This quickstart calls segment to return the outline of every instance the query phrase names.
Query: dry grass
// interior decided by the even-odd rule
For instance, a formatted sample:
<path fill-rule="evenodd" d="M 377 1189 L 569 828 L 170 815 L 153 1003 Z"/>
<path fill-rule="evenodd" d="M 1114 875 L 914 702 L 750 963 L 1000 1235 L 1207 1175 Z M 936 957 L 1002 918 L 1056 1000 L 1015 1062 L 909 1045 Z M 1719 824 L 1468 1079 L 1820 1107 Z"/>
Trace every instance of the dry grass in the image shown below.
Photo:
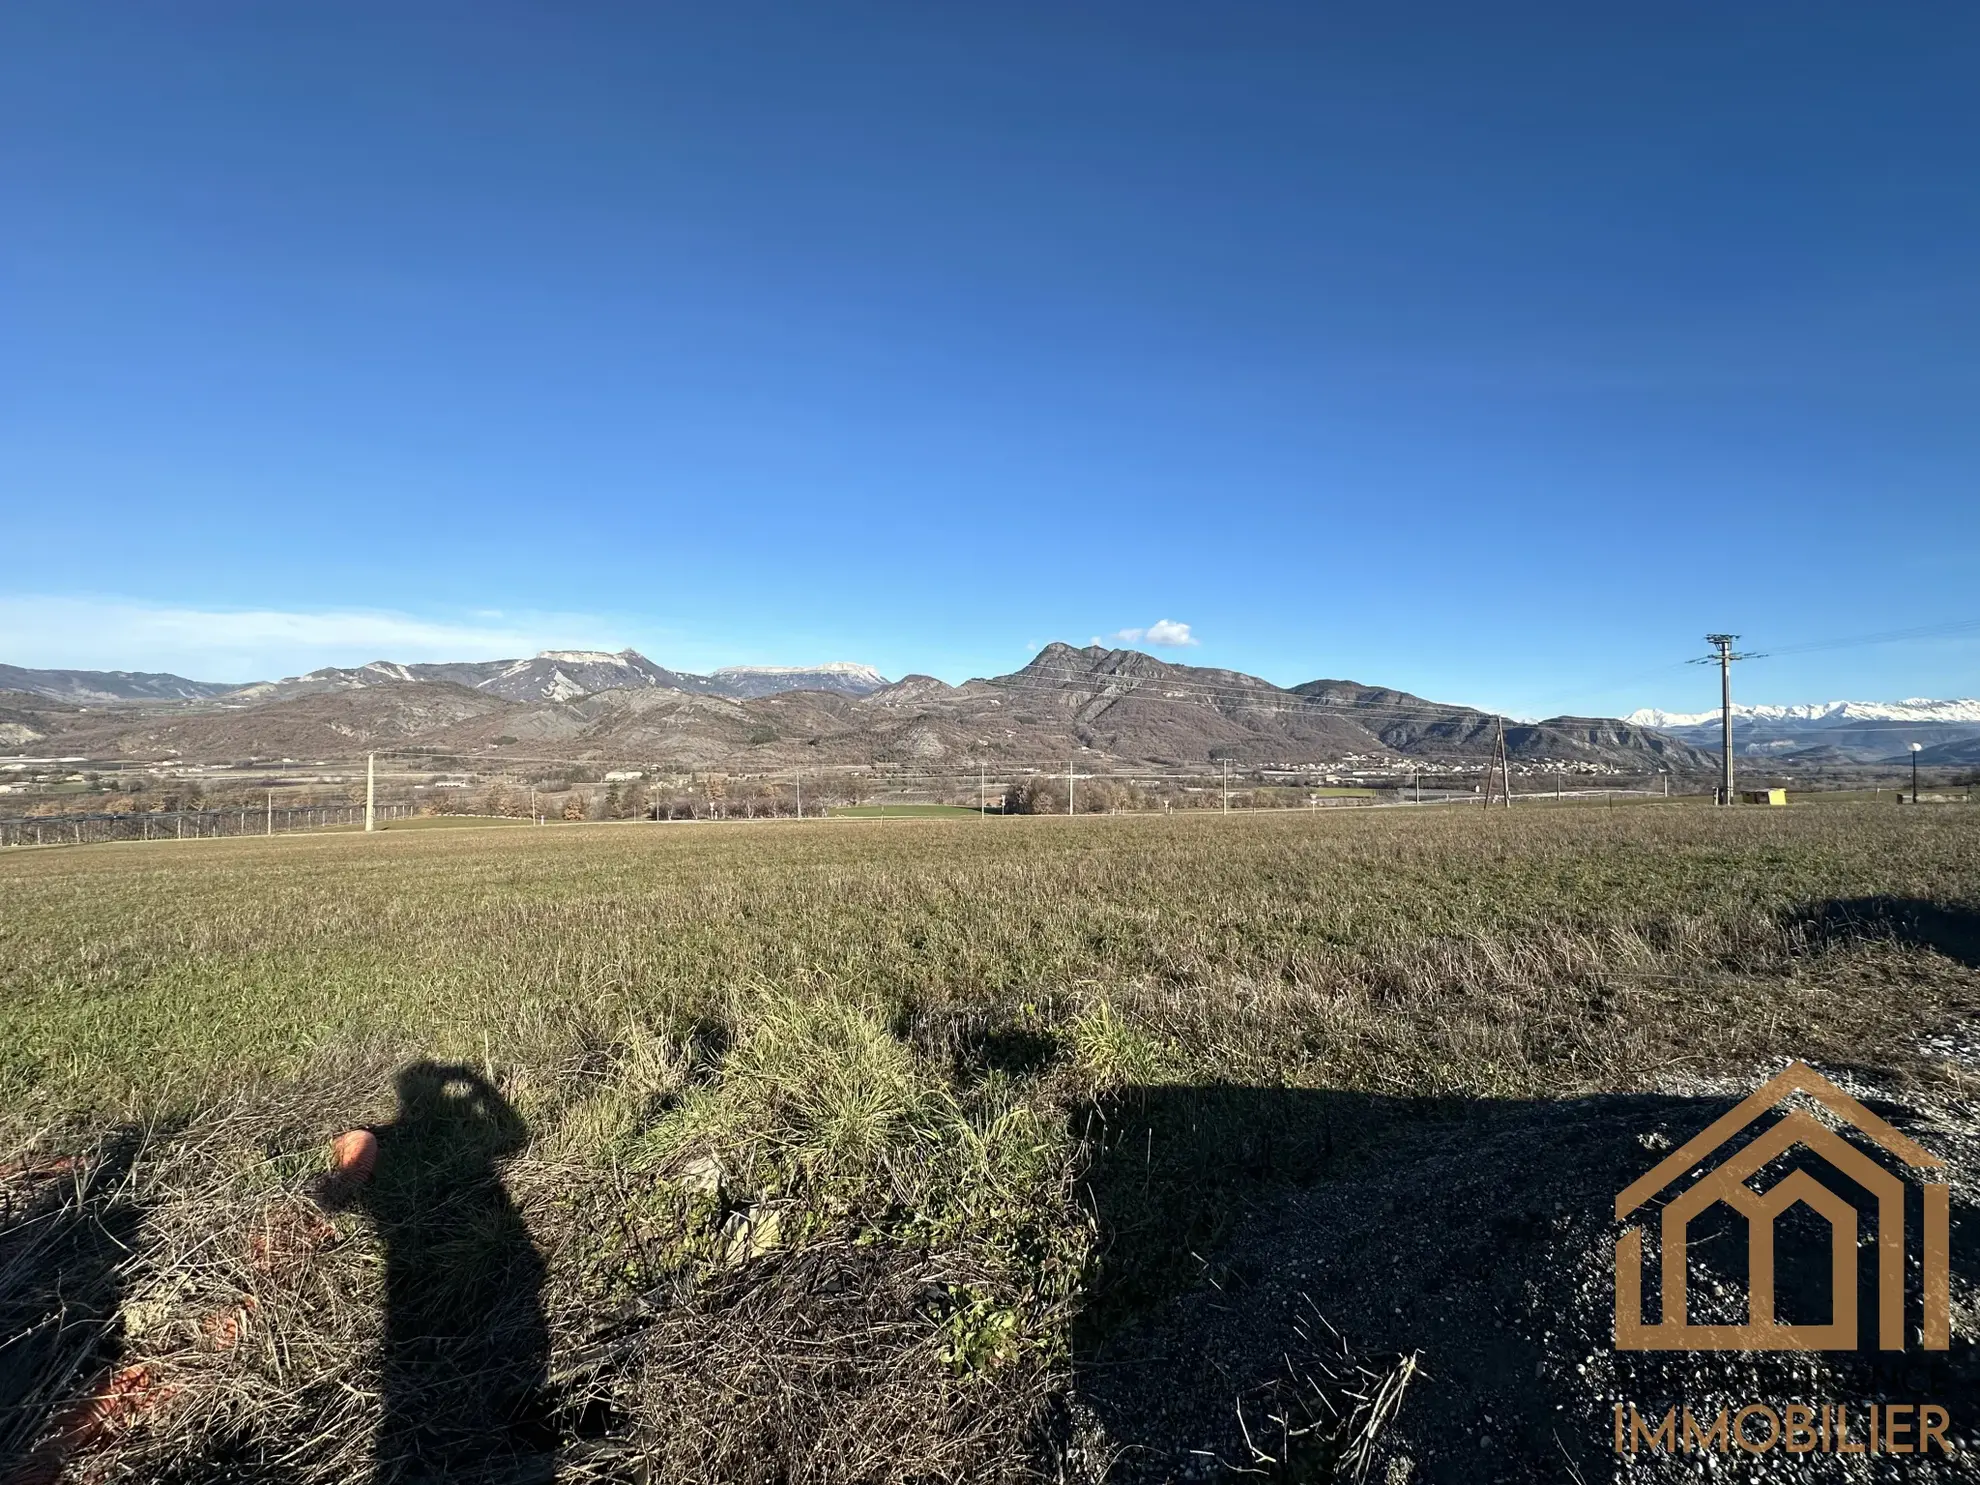
<path fill-rule="evenodd" d="M 869 1480 L 1020 1478 L 1057 1468 L 1074 1316 L 1105 1313 L 1083 1184 L 1093 1120 L 1113 1093 L 1140 1085 L 1219 1083 L 1416 1095 L 1548 1095 L 1641 1088 L 1683 1067 L 1707 1072 L 1789 1054 L 1881 1063 L 1900 1078 L 1960 1078 L 1916 1048 L 1973 997 L 1975 974 L 1899 920 L 1980 902 L 1980 831 L 1957 813 L 1849 807 L 1747 814 L 1640 805 L 1518 814 L 1351 812 L 1309 817 L 841 821 L 793 826 L 601 827 L 111 846 L 0 857 L 0 1149 L 12 1150 L 0 1258 L 26 1275 L 80 1230 L 113 1234 L 88 1314 L 48 1331 L 45 1289 L 18 1282 L 35 1334 L 67 1336 L 68 1375 L 142 1366 L 146 1400 L 93 1440 L 87 1467 L 103 1478 L 350 1479 L 367 1469 L 377 1439 L 411 1454 L 455 1445 L 391 1440 L 392 1393 L 388 1312 L 412 1252 L 444 1245 L 447 1271 L 536 1293 L 448 1344 L 539 1353 L 530 1404 L 450 1478 L 579 1478 Z M 314 1187 L 328 1135 L 357 1123 L 413 1130 L 394 1074 L 425 1060 L 479 1070 L 524 1135 L 509 1144 L 403 1139 L 394 1158 L 414 1213 L 477 1190 L 453 1231 L 420 1214 L 386 1253 L 386 1208 L 344 1209 Z M 51 1159 L 115 1146 L 115 1183 L 36 1174 Z M 0 1424 L 0 1450 L 51 1423 L 31 1402 Z"/>

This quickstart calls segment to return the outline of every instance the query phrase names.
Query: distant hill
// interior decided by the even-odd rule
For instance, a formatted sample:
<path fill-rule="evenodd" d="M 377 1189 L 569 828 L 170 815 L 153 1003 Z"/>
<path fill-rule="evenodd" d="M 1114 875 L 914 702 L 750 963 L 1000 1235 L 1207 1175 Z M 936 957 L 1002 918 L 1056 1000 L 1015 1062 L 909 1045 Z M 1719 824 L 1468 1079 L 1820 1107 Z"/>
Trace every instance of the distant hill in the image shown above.
<path fill-rule="evenodd" d="M 50 731 L 59 729 L 59 723 L 51 723 L 51 715 L 57 717 L 75 710 L 72 706 L 56 703 L 36 694 L 12 690 L 0 690 L 0 749 L 24 749 L 46 737 Z"/>
<path fill-rule="evenodd" d="M 840 662 L 813 667 L 728 667 L 709 675 L 672 671 L 629 648 L 619 652 L 545 651 L 529 659 L 470 662 L 401 664 L 384 660 L 353 668 L 326 668 L 297 677 L 239 688 L 235 694 L 245 699 L 276 699 L 319 692 L 418 681 L 444 681 L 516 701 L 567 701 L 611 690 L 663 689 L 719 696 L 754 697 L 790 690 L 815 689 L 864 694 L 887 684 L 871 667 Z"/>
<path fill-rule="evenodd" d="M 529 659 L 468 662 L 402 664 L 382 660 L 352 668 L 325 668 L 303 675 L 241 688 L 233 695 L 246 700 L 278 699 L 320 692 L 429 681 L 455 684 L 514 701 L 564 701 L 606 690 L 660 688 L 718 693 L 721 689 L 705 677 L 671 671 L 630 649 L 616 653 L 585 651 L 545 651 Z"/>
<path fill-rule="evenodd" d="M 1476 709 L 1428 701 L 1408 693 L 1346 681 L 1319 680 L 1293 687 L 1294 693 L 1359 717 L 1386 745 L 1404 753 L 1490 754 L 1494 744 L 1497 723 L 1493 715 Z M 1605 762 L 1625 766 L 1625 759 L 1686 772 L 1709 770 L 1712 761 L 1699 750 L 1656 730 L 1624 720 L 1562 716 L 1535 722 L 1507 722 L 1507 750 L 1513 758 L 1532 761 Z"/>
<path fill-rule="evenodd" d="M 66 726 L 52 735 L 64 752 L 100 757 L 165 758 L 222 762 L 286 757 L 301 760 L 348 759 L 365 750 L 395 746 L 461 726 L 471 720 L 512 710 L 515 704 L 446 682 L 414 681 L 392 686 L 310 693 L 254 703 L 222 702 L 194 709 L 135 709 L 82 713 L 65 718 Z"/>
<path fill-rule="evenodd" d="M 1490 757 L 1497 736 L 1494 716 L 1476 709 L 1426 700 L 1405 692 L 1340 680 L 1317 680 L 1285 690 L 1244 673 L 1171 664 L 1134 651 L 1053 645 L 1017 674 L 989 683 L 1035 695 L 1055 690 L 1086 734 L 1105 738 L 1114 751 L 1263 763 L 1318 757 L 1341 759 L 1424 758 L 1469 759 Z M 1506 726 L 1508 752 L 1526 762 L 1582 763 L 1634 770 L 1706 771 L 1711 761 L 1697 750 L 1650 730 L 1615 720 L 1563 717 Z"/>
<path fill-rule="evenodd" d="M 1924 767 L 1945 766 L 1980 765 L 1980 735 L 1941 743 L 1922 749 L 1917 756 L 1919 764 Z M 1905 752 L 1888 758 L 1889 762 L 1909 766 L 1911 759 L 1908 747 Z"/>
<path fill-rule="evenodd" d="M 1734 751 L 1746 756 L 1802 762 L 1874 763 L 1908 751 L 1910 742 L 1919 742 L 1929 749 L 1980 737 L 1980 699 L 1913 699 L 1885 702 L 1834 701 L 1792 705 L 1733 706 Z M 1679 714 L 1645 707 L 1630 714 L 1626 721 L 1665 731 L 1686 742 L 1708 749 L 1719 747 L 1722 723 L 1719 710 Z"/>
<path fill-rule="evenodd" d="M 724 694 L 744 698 L 794 691 L 826 691 L 858 696 L 870 694 L 888 686 L 888 680 L 870 666 L 843 662 L 832 662 L 813 667 L 732 666 L 717 669 L 708 677 Z"/>
<path fill-rule="evenodd" d="M 1336 765 L 1374 771 L 1405 768 L 1411 760 L 1476 765 L 1491 755 L 1497 722 L 1487 712 L 1351 681 L 1322 679 L 1289 689 L 1238 671 L 1173 664 L 1139 651 L 1051 644 L 1018 672 L 953 685 L 919 674 L 891 683 L 868 667 L 838 664 L 808 668 L 730 667 L 706 676 L 670 671 L 633 652 L 549 651 L 527 660 L 411 665 L 385 661 L 241 687 L 163 708 L 147 703 L 88 710 L 36 710 L 7 718 L 14 743 L 100 756 L 206 759 L 350 757 L 373 748 L 414 746 L 441 755 L 511 756 L 521 761 L 611 761 L 680 769 L 786 770 L 794 767 L 887 764 L 941 771 L 1075 759 L 1092 768 Z M 1506 725 L 1508 749 L 1522 763 L 1633 772 L 1709 772 L 1712 759 L 1658 730 L 1617 719 L 1563 717 Z"/>
<path fill-rule="evenodd" d="M 237 683 L 201 682 L 166 673 L 48 669 L 32 669 L 0 664 L 0 689 L 82 704 L 104 704 L 116 702 L 193 700 L 221 695 L 237 689 Z"/>
<path fill-rule="evenodd" d="M 1011 698 L 1001 705 L 1057 717 L 1083 744 L 1147 761 L 1273 763 L 1305 758 L 1351 759 L 1388 757 L 1394 753 L 1361 720 L 1242 672 L 1171 664 L 1138 651 L 1052 644 L 1020 671 L 988 683 Z"/>

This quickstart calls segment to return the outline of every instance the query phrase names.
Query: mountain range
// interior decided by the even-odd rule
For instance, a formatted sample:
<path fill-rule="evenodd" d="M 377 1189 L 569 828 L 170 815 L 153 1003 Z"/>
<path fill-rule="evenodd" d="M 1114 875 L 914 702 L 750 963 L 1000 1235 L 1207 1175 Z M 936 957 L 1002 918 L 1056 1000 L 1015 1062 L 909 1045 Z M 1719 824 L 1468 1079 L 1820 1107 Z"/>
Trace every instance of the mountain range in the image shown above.
<path fill-rule="evenodd" d="M 102 704 L 123 701 L 184 701 L 224 695 L 240 689 L 237 684 L 194 681 L 170 674 L 144 672 L 30 669 L 0 663 L 0 690 L 83 704 Z"/>
<path fill-rule="evenodd" d="M 890 682 L 869 667 L 840 663 L 809 668 L 727 667 L 705 676 L 669 670 L 634 652 L 548 651 L 526 660 L 441 664 L 374 663 L 235 687 L 112 672 L 9 670 L 12 693 L 0 698 L 7 746 L 91 757 L 231 761 L 259 758 L 345 758 L 372 748 L 504 756 L 531 763 L 624 761 L 678 769 L 728 767 L 751 771 L 882 763 L 937 769 L 972 768 L 978 761 L 1026 765 L 1078 755 L 1087 764 L 1185 768 L 1356 763 L 1372 767 L 1476 763 L 1492 754 L 1498 721 L 1487 712 L 1346 680 L 1316 680 L 1288 689 L 1238 671 L 1172 664 L 1136 650 L 1051 644 L 1018 672 L 954 685 L 920 674 Z M 1705 772 L 1712 760 L 1664 732 L 1624 719 L 1560 717 L 1505 725 L 1509 754 L 1523 764 L 1618 772 Z"/>
<path fill-rule="evenodd" d="M 417 681 L 443 681 L 515 701 L 564 701 L 606 690 L 662 688 L 700 694 L 752 697 L 788 690 L 823 690 L 861 696 L 888 685 L 886 678 L 865 665 L 835 662 L 812 667 L 727 666 L 707 675 L 673 671 L 660 666 L 630 648 L 616 653 L 591 651 L 545 651 L 530 659 L 412 664 L 378 661 L 354 668 L 326 668 L 282 680 L 236 684 L 196 681 L 169 674 L 115 671 L 35 670 L 0 664 L 0 688 L 80 704 L 226 699 L 259 701 Z"/>
<path fill-rule="evenodd" d="M 1805 765 L 1865 763 L 1904 759 L 1914 742 L 1921 745 L 1920 763 L 1956 764 L 1980 760 L 1980 698 L 1941 700 L 1913 698 L 1886 702 L 1833 701 L 1794 705 L 1736 705 L 1732 708 L 1734 751 L 1744 756 Z M 1719 747 L 1723 721 L 1718 710 L 1683 714 L 1647 708 L 1632 712 L 1626 721 L 1666 732 L 1696 746 L 1709 749 Z"/>

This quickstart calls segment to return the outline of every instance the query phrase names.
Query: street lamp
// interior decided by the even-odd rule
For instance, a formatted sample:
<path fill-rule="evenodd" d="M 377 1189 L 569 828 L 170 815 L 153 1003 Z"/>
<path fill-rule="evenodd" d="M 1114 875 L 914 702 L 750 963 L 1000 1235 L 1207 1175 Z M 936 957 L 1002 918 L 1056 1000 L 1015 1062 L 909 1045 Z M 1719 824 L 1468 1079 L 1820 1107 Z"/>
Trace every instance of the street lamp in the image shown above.
<path fill-rule="evenodd" d="M 1919 801 L 1918 776 L 1918 755 L 1922 748 L 1922 744 L 1914 741 L 1909 745 L 1912 756 L 1912 802 L 1915 806 Z"/>

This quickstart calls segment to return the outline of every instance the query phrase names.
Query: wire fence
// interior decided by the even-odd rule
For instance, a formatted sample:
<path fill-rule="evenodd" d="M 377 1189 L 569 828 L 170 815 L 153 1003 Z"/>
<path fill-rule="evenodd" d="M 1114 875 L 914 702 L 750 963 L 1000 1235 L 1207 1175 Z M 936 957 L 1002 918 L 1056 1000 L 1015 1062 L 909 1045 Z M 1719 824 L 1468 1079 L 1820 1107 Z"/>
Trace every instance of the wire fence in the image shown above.
<path fill-rule="evenodd" d="M 1038 765 L 960 768 L 880 761 L 742 773 L 703 769 L 684 773 L 662 764 L 604 769 L 604 760 L 449 754 L 443 771 L 431 769 L 436 756 L 409 749 L 376 757 L 389 765 L 392 799 L 375 806 L 380 823 L 419 816 L 490 817 L 556 823 L 583 821 L 720 821 L 942 813 L 1009 815 L 1316 812 L 1377 806 L 1460 805 L 1491 796 L 1483 767 L 1429 765 L 1359 771 L 1324 766 L 1232 764 L 1205 770 L 1169 766 L 1126 768 Z M 251 799 L 187 810 L 74 810 L 0 818 L 0 847 L 241 837 L 360 827 L 364 806 L 346 802 L 255 802 Z M 1519 801 L 1674 798 L 1682 793 L 1669 773 L 1627 775 L 1531 764 L 1514 766 L 1514 797 Z M 429 763 L 427 770 L 407 768 L 416 757 Z M 385 769 L 379 769 L 380 793 L 388 786 Z"/>
<path fill-rule="evenodd" d="M 1479 798 L 1484 769 L 1423 767 L 1365 775 L 1320 766 L 1219 764 L 1211 769 L 1032 765 L 962 768 L 881 762 L 735 772 L 704 769 L 683 773 L 661 763 L 610 769 L 597 760 L 446 754 L 446 769 L 432 770 L 433 754 L 378 753 L 380 790 L 394 797 L 375 806 L 379 822 L 421 815 L 493 817 L 550 822 L 739 820 L 907 813 L 928 809 L 1002 815 L 1321 811 L 1406 803 L 1458 803 Z M 196 809 L 38 810 L 0 819 L 0 847 L 275 835 L 362 825 L 362 804 L 305 800 L 283 803 L 241 798 Z M 1518 769 L 1521 796 L 1669 793 L 1669 779 L 1593 778 L 1565 770 Z M 406 767 L 423 756 L 429 769 Z"/>
<path fill-rule="evenodd" d="M 0 847 L 83 844 L 111 841 L 155 841 L 268 835 L 364 825 L 363 805 L 278 806 L 257 808 L 248 806 L 185 811 L 91 812 L 0 818 Z M 376 821 L 408 818 L 416 808 L 409 803 L 380 804 L 375 809 Z"/>
<path fill-rule="evenodd" d="M 741 820 L 922 813 L 1009 815 L 1323 811 L 1384 805 L 1477 802 L 1485 791 L 1475 770 L 1466 775 L 1426 769 L 1351 781 L 1318 769 L 1262 768 L 1224 770 L 1051 768 L 949 770 L 865 764 L 745 773 L 707 771 L 684 775 L 663 767 L 629 768 L 558 780 L 489 775 L 469 786 L 453 780 L 432 808 L 439 814 L 476 814 L 559 820 Z M 1522 770 L 1514 782 L 1516 797 L 1568 800 L 1595 797 L 1671 797 L 1670 777 L 1582 777 L 1563 771 L 1539 775 Z M 506 764 L 543 766 L 560 760 L 505 759 Z"/>

